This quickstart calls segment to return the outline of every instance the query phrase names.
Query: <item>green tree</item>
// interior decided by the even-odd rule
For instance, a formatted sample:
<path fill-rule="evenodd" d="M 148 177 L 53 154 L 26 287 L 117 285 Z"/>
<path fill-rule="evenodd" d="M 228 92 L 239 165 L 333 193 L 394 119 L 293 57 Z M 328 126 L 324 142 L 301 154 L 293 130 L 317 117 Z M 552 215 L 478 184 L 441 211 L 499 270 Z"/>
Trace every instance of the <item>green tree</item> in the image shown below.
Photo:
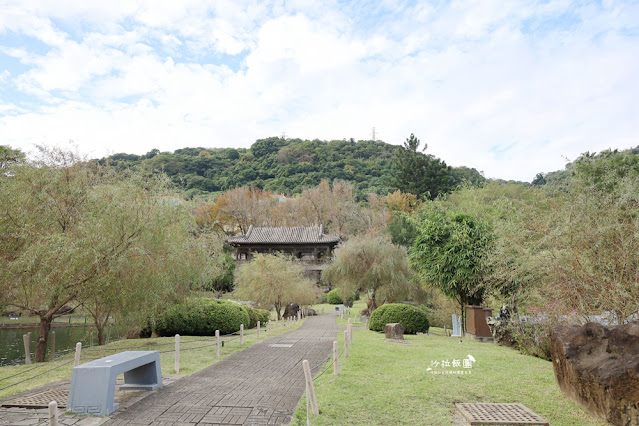
<path fill-rule="evenodd" d="M 24 154 L 19 150 L 13 149 L 8 146 L 0 145 L 0 170 L 5 168 L 13 164 L 22 162 L 25 158 Z"/>
<path fill-rule="evenodd" d="M 280 319 L 284 309 L 287 305 L 294 302 L 300 305 L 309 305 L 314 303 L 317 299 L 316 287 L 313 281 L 304 277 L 304 271 L 302 265 L 283 255 L 256 254 L 251 261 L 238 267 L 235 272 L 235 296 L 243 300 L 250 300 L 259 307 L 266 309 L 274 308 L 277 314 L 277 318 Z"/>
<path fill-rule="evenodd" d="M 488 256 L 493 244 L 493 235 L 488 225 L 472 216 L 434 208 L 426 213 L 418 225 L 419 233 L 409 253 L 410 263 L 424 281 L 439 289 L 447 296 L 457 301 L 464 317 L 464 305 L 478 305 L 483 302 L 486 289 L 486 280 L 490 274 L 487 265 Z"/>
<path fill-rule="evenodd" d="M 403 148 L 398 150 L 395 157 L 393 166 L 392 185 L 403 192 L 406 192 L 417 195 L 422 198 L 434 199 L 441 193 L 449 192 L 455 185 L 455 180 L 451 173 L 451 168 L 442 161 L 431 154 L 427 154 L 419 151 L 420 141 L 412 133 L 403 144 Z M 423 151 L 428 147 L 425 143 Z"/>
<path fill-rule="evenodd" d="M 150 179 L 139 175 L 121 179 L 111 168 L 84 161 L 77 154 L 58 149 L 41 148 L 41 159 L 10 166 L 8 175 L 0 179 L 0 292 L 6 304 L 27 311 L 41 319 L 35 358 L 37 362 L 44 360 L 51 323 L 65 305 L 86 303 L 94 317 L 99 334 L 109 315 L 118 309 L 140 312 L 160 304 L 159 297 L 173 293 L 182 285 L 191 285 L 207 278 L 208 270 L 191 267 L 197 244 L 187 242 L 191 237 L 187 216 L 178 211 L 180 207 L 166 202 L 161 196 L 166 194 L 166 181 L 159 177 Z"/>
<path fill-rule="evenodd" d="M 553 204 L 553 214 L 546 219 L 546 228 L 542 230 L 545 243 L 538 252 L 538 262 L 544 285 L 542 291 L 547 300 L 560 305 L 566 310 L 576 310 L 585 320 L 585 316 L 612 312 L 611 320 L 621 323 L 628 320 L 631 315 L 639 311 L 639 213 L 639 157 L 629 152 L 605 151 L 597 155 L 586 153 L 576 160 L 570 168 L 573 174 L 568 185 L 562 185 L 559 192 L 547 184 Z"/>
<path fill-rule="evenodd" d="M 344 301 L 356 292 L 367 291 L 369 299 L 367 303 L 370 313 L 384 303 L 396 302 L 421 295 L 419 285 L 412 280 L 412 274 L 404 248 L 393 244 L 385 237 L 377 237 L 359 236 L 350 239 L 335 250 L 334 259 L 321 274 L 323 280 L 339 288 Z"/>
<path fill-rule="evenodd" d="M 538 173 L 535 177 L 531 182 L 532 185 L 534 186 L 538 186 L 545 185 L 547 182 L 545 177 L 543 173 Z"/>

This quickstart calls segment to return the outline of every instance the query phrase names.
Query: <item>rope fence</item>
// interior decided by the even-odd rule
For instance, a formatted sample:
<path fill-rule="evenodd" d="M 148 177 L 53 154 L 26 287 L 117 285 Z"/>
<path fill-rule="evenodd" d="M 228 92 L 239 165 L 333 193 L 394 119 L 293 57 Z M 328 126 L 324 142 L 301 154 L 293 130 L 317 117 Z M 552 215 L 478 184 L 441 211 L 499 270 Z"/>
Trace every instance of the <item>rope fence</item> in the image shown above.
<path fill-rule="evenodd" d="M 254 337 L 258 340 L 269 337 L 274 334 L 279 334 L 302 319 L 300 315 L 293 320 L 275 320 L 273 326 L 270 319 L 264 326 L 258 322 L 259 326 L 245 331 L 242 323 L 239 331 L 220 336 L 218 330 L 215 337 L 211 337 L 180 342 L 180 335 L 175 335 L 175 342 L 154 343 L 142 342 L 136 345 L 113 347 L 91 347 L 83 349 L 81 343 L 76 344 L 75 348 L 56 353 L 57 359 L 47 362 L 43 362 L 25 370 L 0 378 L 0 385 L 9 380 L 46 367 L 51 367 L 25 379 L 0 387 L 1 391 L 17 386 L 65 366 L 75 363 L 76 367 L 81 362 L 93 361 L 116 353 L 128 350 L 153 350 L 154 348 L 175 345 L 174 349 L 166 349 L 157 351 L 161 354 L 175 353 L 175 372 L 179 373 L 179 353 L 217 346 L 216 358 L 221 358 L 221 348 L 226 345 L 239 342 L 240 346 L 244 344 L 244 339 Z M 75 352 L 73 360 L 66 358 Z M 198 343 L 206 343 L 195 346 L 189 346 Z M 52 367 L 52 364 L 60 364 Z"/>
<path fill-rule="evenodd" d="M 344 342 L 340 346 L 337 340 L 333 342 L 333 353 L 311 368 L 307 360 L 303 360 L 302 364 L 304 372 L 306 395 L 306 407 L 307 425 L 310 425 L 310 412 L 319 416 L 319 409 L 314 386 L 314 382 L 321 377 L 333 366 L 334 376 L 339 376 L 339 360 L 342 355 L 344 359 L 349 358 L 349 348 L 353 343 L 353 321 L 349 317 L 344 335 Z M 321 370 L 322 365 L 325 368 L 313 378 L 313 370 L 318 371 L 318 366 Z M 332 356 L 333 361 L 325 365 Z M 311 409 L 309 411 L 309 405 Z"/>

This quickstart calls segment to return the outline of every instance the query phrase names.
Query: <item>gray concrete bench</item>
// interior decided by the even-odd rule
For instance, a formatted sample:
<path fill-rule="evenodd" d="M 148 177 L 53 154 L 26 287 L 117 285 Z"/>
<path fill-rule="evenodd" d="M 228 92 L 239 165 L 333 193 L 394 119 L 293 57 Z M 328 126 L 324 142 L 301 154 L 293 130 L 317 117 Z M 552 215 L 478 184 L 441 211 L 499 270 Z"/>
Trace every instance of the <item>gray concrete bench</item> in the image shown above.
<path fill-rule="evenodd" d="M 67 407 L 67 411 L 79 414 L 107 415 L 116 410 L 120 406 L 113 401 L 117 375 L 124 373 L 124 385 L 120 386 L 120 390 L 138 389 L 145 390 L 154 390 L 162 387 L 162 378 L 158 351 L 126 351 L 76 366 L 73 370 Z"/>

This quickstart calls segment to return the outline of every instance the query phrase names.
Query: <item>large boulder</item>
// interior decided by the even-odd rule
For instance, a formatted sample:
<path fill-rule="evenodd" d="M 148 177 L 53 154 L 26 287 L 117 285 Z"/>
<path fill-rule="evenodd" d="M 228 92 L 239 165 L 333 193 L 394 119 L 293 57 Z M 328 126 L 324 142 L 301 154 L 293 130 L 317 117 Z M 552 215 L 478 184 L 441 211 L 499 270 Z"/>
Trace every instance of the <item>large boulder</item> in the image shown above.
<path fill-rule="evenodd" d="M 588 323 L 583 326 L 554 326 L 550 332 L 551 351 L 556 379 L 563 392 L 590 413 L 604 418 L 615 425 L 639 426 L 639 321 L 629 324 L 607 327 L 594 323 Z"/>
<path fill-rule="evenodd" d="M 386 339 L 397 340 L 404 340 L 404 327 L 399 323 L 390 323 L 385 325 L 385 335 Z"/>
<path fill-rule="evenodd" d="M 296 303 L 289 303 L 285 308 L 285 310 L 283 316 L 285 318 L 292 318 L 296 317 L 299 310 L 300 309 L 298 304 Z"/>

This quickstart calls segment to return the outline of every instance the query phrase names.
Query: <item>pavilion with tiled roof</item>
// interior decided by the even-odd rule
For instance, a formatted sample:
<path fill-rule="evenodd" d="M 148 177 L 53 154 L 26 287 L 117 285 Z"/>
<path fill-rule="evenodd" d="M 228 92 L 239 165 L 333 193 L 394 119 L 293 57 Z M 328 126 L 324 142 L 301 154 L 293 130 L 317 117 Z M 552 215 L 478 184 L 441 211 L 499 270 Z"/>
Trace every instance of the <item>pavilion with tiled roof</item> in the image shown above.
<path fill-rule="evenodd" d="M 255 227 L 251 225 L 246 233 L 239 233 L 225 241 L 234 248 L 233 256 L 238 263 L 249 261 L 255 253 L 282 253 L 287 254 L 303 262 L 308 275 L 318 280 L 325 261 L 331 258 L 333 250 L 340 240 L 339 234 L 325 234 L 322 224 L 318 227 Z"/>

